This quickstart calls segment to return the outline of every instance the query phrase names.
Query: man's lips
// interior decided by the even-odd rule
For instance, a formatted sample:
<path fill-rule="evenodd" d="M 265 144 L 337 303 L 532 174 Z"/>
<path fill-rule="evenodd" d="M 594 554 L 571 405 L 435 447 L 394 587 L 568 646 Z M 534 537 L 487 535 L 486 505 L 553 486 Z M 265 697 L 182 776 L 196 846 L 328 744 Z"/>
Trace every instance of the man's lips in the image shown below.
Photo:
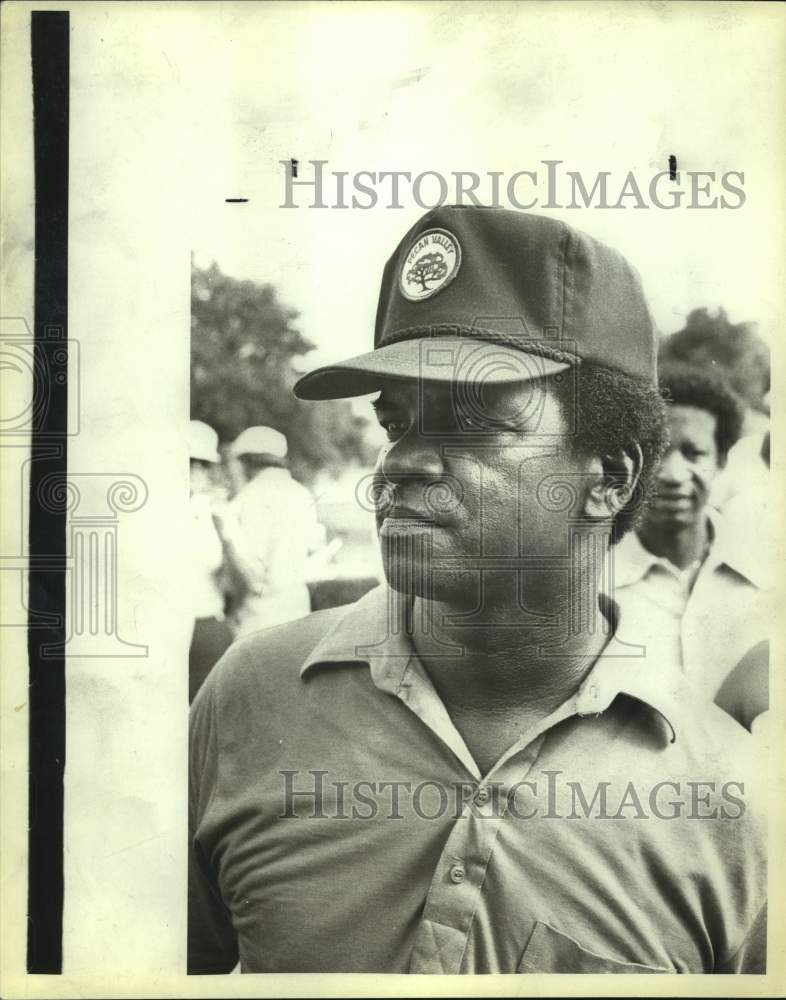
<path fill-rule="evenodd" d="M 651 504 L 657 508 L 672 511 L 686 510 L 693 507 L 695 503 L 695 499 L 693 495 L 676 494 L 669 494 L 661 493 L 654 496 Z"/>
<path fill-rule="evenodd" d="M 436 519 L 430 514 L 426 513 L 401 505 L 396 505 L 380 512 L 380 516 L 385 519 L 414 521 L 421 522 L 425 524 L 437 524 Z"/>
<path fill-rule="evenodd" d="M 397 505 L 381 510 L 377 513 L 377 523 L 379 532 L 389 532 L 404 533 L 410 531 L 434 531 L 447 528 L 452 523 L 451 518 L 437 515 L 403 505 Z"/>

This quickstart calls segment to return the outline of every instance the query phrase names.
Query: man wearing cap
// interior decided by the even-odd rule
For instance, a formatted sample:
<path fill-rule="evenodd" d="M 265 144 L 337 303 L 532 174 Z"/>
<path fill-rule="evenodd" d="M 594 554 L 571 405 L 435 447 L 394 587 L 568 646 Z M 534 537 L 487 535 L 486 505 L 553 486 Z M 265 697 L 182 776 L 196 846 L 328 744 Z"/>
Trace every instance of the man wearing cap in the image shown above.
<path fill-rule="evenodd" d="M 316 517 L 314 499 L 306 488 L 292 477 L 287 462 L 288 443 L 284 435 L 270 427 L 256 426 L 245 429 L 230 446 L 231 457 L 242 465 L 245 481 L 221 524 L 222 535 L 231 563 L 245 584 L 245 593 L 233 619 L 237 634 L 241 636 L 302 617 L 310 611 L 309 591 L 306 582 L 308 557 L 323 539 L 323 530 Z"/>
<path fill-rule="evenodd" d="M 654 334 L 637 276 L 619 254 L 557 221 L 522 213 L 476 208 L 436 208 L 407 232 L 383 272 L 373 352 L 307 375 L 295 387 L 299 397 L 321 399 L 377 392 L 374 409 L 389 438 L 367 492 L 375 509 L 387 583 L 348 608 L 332 609 L 236 644 L 209 678 L 192 710 L 189 970 L 195 974 L 228 971 L 238 962 L 244 972 L 631 973 L 764 971 L 765 861 L 745 766 L 752 738 L 713 705 L 691 705 L 614 639 L 615 607 L 600 597 L 609 546 L 628 530 L 665 444 L 663 404 L 656 387 Z"/>

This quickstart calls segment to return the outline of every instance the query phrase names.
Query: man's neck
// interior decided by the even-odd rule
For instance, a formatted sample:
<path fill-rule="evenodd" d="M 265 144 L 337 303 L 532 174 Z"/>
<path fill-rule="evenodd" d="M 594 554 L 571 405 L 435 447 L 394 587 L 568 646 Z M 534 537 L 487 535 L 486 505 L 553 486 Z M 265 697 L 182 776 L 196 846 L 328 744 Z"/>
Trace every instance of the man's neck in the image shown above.
<path fill-rule="evenodd" d="M 426 624 L 429 635 L 438 642 L 464 650 L 461 656 L 429 656 L 425 645 L 415 634 L 413 642 L 432 681 L 450 714 L 461 713 L 495 716 L 516 713 L 532 722 L 549 714 L 575 691 L 600 654 L 608 639 L 608 624 L 596 607 L 593 616 L 582 628 L 573 630 L 569 627 L 567 613 L 556 614 L 550 625 L 522 623 L 523 614 L 517 603 L 505 611 L 504 605 L 495 603 L 492 622 L 474 620 L 470 624 L 445 625 L 446 616 L 456 615 L 457 609 L 444 603 L 417 598 L 415 612 Z"/>
<path fill-rule="evenodd" d="M 639 539 L 646 549 L 654 555 L 667 559 L 679 569 L 684 569 L 703 557 L 706 552 L 709 536 L 709 519 L 703 509 L 699 516 L 687 525 L 677 527 L 652 523 L 645 523 L 638 530 Z"/>

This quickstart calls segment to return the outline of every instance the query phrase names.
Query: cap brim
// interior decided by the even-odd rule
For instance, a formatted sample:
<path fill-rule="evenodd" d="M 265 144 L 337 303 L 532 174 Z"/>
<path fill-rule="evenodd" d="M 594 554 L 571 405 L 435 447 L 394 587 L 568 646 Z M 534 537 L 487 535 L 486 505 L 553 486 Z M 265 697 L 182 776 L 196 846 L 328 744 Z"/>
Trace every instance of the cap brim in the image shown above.
<path fill-rule="evenodd" d="M 300 399 L 321 400 L 361 396 L 381 390 L 385 382 L 394 379 L 415 379 L 440 382 L 502 384 L 535 380 L 566 370 L 570 364 L 501 344 L 462 337 L 429 337 L 398 342 L 332 365 L 321 367 L 302 377 L 294 386 L 294 394 Z"/>

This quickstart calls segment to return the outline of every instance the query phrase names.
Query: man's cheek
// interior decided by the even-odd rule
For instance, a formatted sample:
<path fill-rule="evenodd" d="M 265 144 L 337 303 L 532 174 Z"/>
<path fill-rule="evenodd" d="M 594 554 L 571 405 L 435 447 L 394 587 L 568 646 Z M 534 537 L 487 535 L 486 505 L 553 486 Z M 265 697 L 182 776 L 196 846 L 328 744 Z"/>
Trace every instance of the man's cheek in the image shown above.
<path fill-rule="evenodd" d="M 700 482 L 700 487 L 704 492 L 708 492 L 710 487 L 721 470 L 718 466 L 708 465 L 700 470 L 699 476 Z"/>
<path fill-rule="evenodd" d="M 515 491 L 509 483 L 497 483 L 493 479 L 483 482 L 483 489 L 473 495 L 471 504 L 466 508 L 466 526 L 464 531 L 465 547 L 476 549 L 476 554 L 485 556 L 506 555 L 515 556 L 517 552 L 517 501 Z"/>

